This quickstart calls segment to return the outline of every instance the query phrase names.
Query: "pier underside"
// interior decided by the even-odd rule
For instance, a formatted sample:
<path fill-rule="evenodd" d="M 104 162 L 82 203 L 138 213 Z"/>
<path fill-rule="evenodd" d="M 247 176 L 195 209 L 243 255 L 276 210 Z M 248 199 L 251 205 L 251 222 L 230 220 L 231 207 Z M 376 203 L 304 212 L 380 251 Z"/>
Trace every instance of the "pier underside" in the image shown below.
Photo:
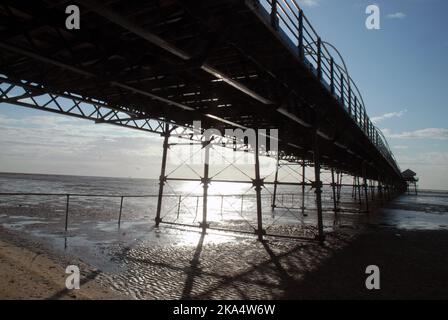
<path fill-rule="evenodd" d="M 312 188 L 316 198 L 318 240 L 324 240 L 321 192 L 325 185 L 320 176 L 322 168 L 332 176 L 330 184 L 334 215 L 340 212 L 338 196 L 343 185 L 341 175 L 356 177 L 350 185 L 361 202 L 360 211 L 369 212 L 369 200 L 377 193 L 383 200 L 405 189 L 399 169 L 383 138 L 368 118 L 361 97 L 356 93 L 350 77 L 341 70 L 294 1 L 221 0 L 199 1 L 166 0 L 152 1 L 73 1 L 81 8 L 81 29 L 69 31 L 65 26 L 67 2 L 46 0 L 27 2 L 6 0 L 0 8 L 0 102 L 156 133 L 161 135 L 164 139 L 156 224 L 163 222 L 162 204 L 165 183 L 171 178 L 166 172 L 166 163 L 172 136 L 201 144 L 204 161 L 203 170 L 197 180 L 202 183 L 202 218 L 199 224 L 204 230 L 208 227 L 207 212 L 208 186 L 214 181 L 209 174 L 208 155 L 212 146 L 217 149 L 223 141 L 237 152 L 243 150 L 253 154 L 253 169 L 250 179 L 243 181 L 253 188 L 256 199 L 257 224 L 253 229 L 261 240 L 266 233 L 262 218 L 262 191 L 273 185 L 271 209 L 277 209 L 276 188 L 282 183 L 277 177 L 270 183 L 260 173 L 260 157 L 269 156 L 280 166 L 296 165 L 313 168 L 314 176 L 307 181 L 303 170 L 302 180 L 291 182 L 299 188 Z M 223 132 L 227 129 L 265 129 L 269 138 L 273 129 L 278 131 L 278 150 L 261 143 L 258 138 L 254 144 L 228 137 L 215 137 L 212 142 L 193 129 L 193 121 L 201 121 L 202 130 L 213 128 Z M 303 215 L 304 202 L 297 210 Z"/>

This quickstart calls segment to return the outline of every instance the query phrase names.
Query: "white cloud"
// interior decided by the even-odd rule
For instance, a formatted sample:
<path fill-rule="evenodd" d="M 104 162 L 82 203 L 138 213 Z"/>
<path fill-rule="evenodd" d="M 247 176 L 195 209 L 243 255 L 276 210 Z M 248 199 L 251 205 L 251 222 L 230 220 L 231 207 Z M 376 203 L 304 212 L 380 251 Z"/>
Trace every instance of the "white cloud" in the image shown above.
<path fill-rule="evenodd" d="M 307 6 L 309 7 L 318 5 L 318 0 L 302 0 L 301 2 L 303 6 Z"/>
<path fill-rule="evenodd" d="M 161 144 L 160 138 L 152 134 L 105 124 L 97 125 L 89 121 L 74 118 L 50 115 L 32 116 L 17 118 L 0 115 L 0 171 L 23 172 L 58 173 L 91 175 L 125 176 L 142 177 L 154 176 L 153 168 L 158 167 Z"/>
<path fill-rule="evenodd" d="M 12 172 L 103 176 L 126 177 L 150 177 L 155 178 L 159 176 L 162 150 L 162 140 L 160 136 L 146 132 L 105 124 L 94 124 L 94 122 L 70 117 L 50 115 L 38 115 L 18 117 L 12 117 L 0 114 L 0 172 Z M 174 172 L 174 177 L 193 177 L 190 167 L 200 173 L 202 169 L 202 154 L 199 146 L 173 147 L 168 152 L 167 172 L 171 172 L 185 160 L 190 166 L 183 166 Z M 223 153 L 228 161 L 236 157 L 240 163 L 250 163 L 252 159 L 248 153 L 237 154 L 230 149 L 224 149 L 217 152 L 212 151 L 210 155 L 213 167 L 210 172 L 218 171 L 229 164 L 222 159 Z M 226 177 L 234 178 L 235 174 L 234 170 L 226 170 Z M 176 138 L 172 138 L 169 142 L 177 142 Z M 253 164 L 247 171 L 252 172 Z M 273 169 L 267 168 L 270 174 Z"/>
<path fill-rule="evenodd" d="M 417 175 L 420 179 L 420 184 L 424 181 L 424 188 L 432 189 L 433 188 L 448 190 L 448 185 L 447 181 L 448 177 L 448 152 L 444 152 L 432 151 L 434 152 L 419 153 L 408 155 L 400 155 L 396 157 L 402 170 L 409 168 L 417 173 Z"/>
<path fill-rule="evenodd" d="M 407 109 L 396 112 L 394 112 L 386 113 L 382 115 L 374 117 L 371 118 L 371 121 L 376 124 L 387 119 L 394 118 L 401 118 L 407 111 Z"/>
<path fill-rule="evenodd" d="M 448 152 L 440 151 L 432 151 L 428 152 L 420 152 L 422 153 L 396 155 L 399 164 L 402 170 L 409 168 L 415 172 L 416 172 L 419 179 L 418 185 L 420 189 L 429 189 L 448 190 Z"/>
<path fill-rule="evenodd" d="M 387 18 L 392 19 L 402 19 L 406 18 L 407 15 L 405 13 L 401 12 L 397 12 L 395 13 L 389 14 L 388 13 Z"/>
<path fill-rule="evenodd" d="M 448 140 L 448 129 L 444 128 L 424 128 L 426 129 L 421 129 L 413 131 L 406 131 L 399 133 L 392 133 L 390 129 L 382 129 L 382 131 L 386 137 L 390 138 L 401 139 L 431 139 L 444 140 Z"/>
<path fill-rule="evenodd" d="M 393 149 L 400 150 L 405 150 L 409 148 L 408 146 L 400 145 L 397 145 L 393 146 Z"/>
<path fill-rule="evenodd" d="M 401 156 L 398 163 L 405 165 L 420 165 L 435 166 L 439 166 L 448 167 L 448 152 L 442 152 L 432 151 L 434 152 L 419 153 L 415 155 L 409 156 L 411 155 Z"/>

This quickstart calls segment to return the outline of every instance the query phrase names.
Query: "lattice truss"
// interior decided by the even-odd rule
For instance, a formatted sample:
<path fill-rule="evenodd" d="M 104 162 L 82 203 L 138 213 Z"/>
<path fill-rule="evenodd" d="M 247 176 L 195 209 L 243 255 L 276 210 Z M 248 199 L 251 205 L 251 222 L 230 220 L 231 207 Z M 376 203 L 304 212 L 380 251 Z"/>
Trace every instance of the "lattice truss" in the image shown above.
<path fill-rule="evenodd" d="M 164 206 L 164 211 L 161 217 L 163 222 L 192 224 L 200 223 L 204 194 L 201 193 L 205 183 L 209 184 L 215 182 L 223 183 L 228 182 L 238 183 L 244 186 L 242 191 L 235 193 L 225 193 L 218 189 L 214 190 L 213 194 L 207 194 L 206 196 L 210 202 L 215 204 L 210 211 L 219 211 L 220 221 L 224 220 L 227 213 L 237 215 L 251 232 L 257 229 L 254 223 L 254 217 L 245 212 L 244 206 L 248 199 L 254 197 L 254 176 L 244 171 L 238 166 L 238 162 L 245 157 L 253 158 L 252 148 L 249 144 L 239 143 L 234 139 L 220 136 L 212 136 L 209 144 L 200 131 L 185 132 L 178 134 L 174 129 L 170 136 L 169 148 L 171 160 L 175 157 L 178 161 L 176 166 L 167 172 L 163 178 L 167 193 L 174 195 L 177 201 Z M 197 156 L 203 161 L 206 148 L 222 161 L 219 170 L 206 178 L 203 171 L 195 168 L 192 164 Z M 188 181 L 194 183 L 186 194 L 179 193 L 173 185 L 176 181 Z M 239 181 L 233 180 L 220 179 L 220 176 L 231 170 L 235 170 L 241 178 Z M 193 178 L 174 177 L 182 168 L 192 174 Z M 193 146 L 189 153 L 175 151 L 177 147 Z M 231 150 L 232 157 L 224 153 Z M 193 142 L 181 142 L 188 138 Z M 269 152 L 264 152 L 263 155 L 269 156 Z M 216 218 L 216 212 L 211 212 Z M 212 160 L 210 166 L 214 166 Z"/>
<path fill-rule="evenodd" d="M 166 131 L 165 124 L 169 124 L 170 135 L 182 139 L 200 142 L 203 142 L 205 138 L 202 134 L 205 129 L 196 130 L 193 126 L 179 125 L 162 118 L 158 119 L 154 118 L 144 112 L 143 108 L 139 108 L 135 106 L 129 107 L 121 105 L 112 105 L 100 100 L 83 96 L 69 92 L 55 92 L 41 84 L 23 80 L 18 80 L 12 79 L 5 75 L 0 74 L 0 102 L 11 104 L 15 105 L 93 121 L 98 124 L 105 123 L 133 129 L 140 130 L 163 135 Z M 253 146 L 244 141 L 238 140 L 233 136 L 223 136 L 213 135 L 213 144 L 241 151 L 253 151 Z M 276 154 L 276 151 L 269 151 L 269 155 Z"/>
<path fill-rule="evenodd" d="M 257 185 L 262 188 L 262 206 L 266 208 L 276 201 L 279 209 L 279 213 L 264 211 L 263 218 L 265 225 L 263 232 L 275 232 L 275 226 L 279 226 L 288 215 L 301 228 L 305 226 L 304 218 L 309 214 L 302 213 L 286 201 L 283 197 L 275 199 L 275 192 L 268 186 L 273 184 L 272 179 L 277 183 L 280 177 L 274 177 L 278 171 L 277 166 L 269 172 L 260 177 L 261 181 L 257 182 L 255 171 L 242 171 L 241 166 L 241 159 L 245 156 L 255 157 L 249 146 L 241 145 L 241 148 L 233 148 L 232 157 L 224 153 L 225 149 L 220 147 L 227 146 L 218 136 L 217 140 L 209 144 L 205 141 L 203 135 L 193 140 L 198 142 L 180 143 L 173 131 L 168 147 L 171 160 L 175 157 L 179 159 L 178 165 L 171 169 L 161 178 L 167 194 L 171 195 L 171 200 L 164 197 L 165 202 L 161 216 L 161 221 L 170 224 L 191 225 L 207 223 L 207 227 L 222 228 L 228 230 L 244 230 L 257 233 L 258 228 L 256 212 L 252 209 L 246 209 L 255 206 Z M 191 162 L 199 153 L 204 161 L 205 148 L 210 148 L 223 162 L 215 172 L 209 176 L 192 166 Z M 214 182 L 223 183 L 227 182 L 240 184 L 242 186 L 237 193 L 227 193 L 215 188 L 212 194 L 201 194 L 205 184 L 213 184 Z M 296 170 L 289 166 L 300 164 L 296 160 L 282 154 L 278 157 L 286 159 L 279 162 L 291 171 L 286 174 L 297 174 Z M 178 181 L 188 181 L 192 183 L 187 193 L 178 192 L 173 184 Z M 202 216 L 204 197 L 208 198 L 208 215 L 213 217 L 205 223 Z M 240 180 L 222 179 L 222 174 L 231 170 L 238 173 Z M 311 192 L 313 188 L 313 181 L 308 178 L 303 178 L 307 187 L 307 197 L 314 196 Z M 193 178 L 174 177 L 182 167 L 191 174 Z M 196 146 L 188 154 L 175 152 L 177 147 Z M 233 216 L 239 219 L 240 223 L 229 223 Z M 274 157 L 268 151 L 262 155 Z M 200 132 L 193 132 L 188 135 L 191 137 Z M 298 178 L 302 179 L 302 175 L 298 173 Z M 300 235 L 304 235 L 303 230 L 300 230 Z M 185 139 L 185 134 L 180 136 Z"/>
<path fill-rule="evenodd" d="M 0 75 L 0 102 L 7 103 L 29 108 L 90 120 L 100 123 L 108 123 L 124 127 L 146 131 L 154 133 L 163 133 L 164 121 L 157 119 L 150 119 L 143 112 L 139 112 L 134 108 L 131 109 L 123 106 L 113 106 L 103 101 L 67 92 L 57 93 L 52 92 L 43 85 L 23 80 L 13 80 L 3 75 Z"/>

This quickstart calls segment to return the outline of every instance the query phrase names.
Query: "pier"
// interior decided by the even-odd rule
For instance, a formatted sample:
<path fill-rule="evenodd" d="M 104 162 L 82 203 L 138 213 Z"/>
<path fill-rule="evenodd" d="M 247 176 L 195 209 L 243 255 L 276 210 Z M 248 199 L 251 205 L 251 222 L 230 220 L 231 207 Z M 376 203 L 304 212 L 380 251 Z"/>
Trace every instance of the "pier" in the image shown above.
<path fill-rule="evenodd" d="M 342 188 L 350 188 L 360 214 L 367 214 L 375 203 L 384 203 L 407 190 L 407 185 L 384 136 L 368 117 L 363 98 L 337 49 L 320 37 L 295 0 L 273 0 L 147 1 L 139 3 L 118 0 L 106 2 L 82 0 L 72 1 L 81 8 L 81 29 L 69 31 L 65 25 L 67 3 L 41 0 L 27 3 L 9 0 L 4 2 L 0 12 L 0 102 L 93 121 L 98 124 L 110 124 L 160 135 L 164 141 L 154 224 L 176 223 L 163 218 L 163 203 L 166 184 L 177 181 L 194 181 L 202 183 L 201 220 L 194 225 L 205 230 L 214 226 L 208 222 L 209 187 L 212 182 L 246 183 L 253 192 L 256 202 L 256 224 L 251 232 L 261 240 L 268 234 L 263 219 L 263 210 L 280 210 L 282 206 L 276 189 L 283 185 L 296 186 L 298 203 L 287 209 L 303 216 L 306 208 L 303 195 L 310 191 L 314 193 L 317 231 L 314 238 L 321 242 L 325 240 L 322 197 L 324 187 L 331 192 L 332 210 L 335 217 L 342 212 L 340 197 Z M 253 154 L 253 168 L 246 180 L 221 180 L 210 175 L 209 153 L 222 147 Z M 165 169 L 171 149 L 185 145 L 198 144 L 204 160 L 203 169 L 195 179 L 172 177 Z M 256 139 L 251 145 L 243 138 L 216 134 L 211 137 L 204 134 L 209 128 L 223 133 L 230 129 L 254 130 Z M 261 157 L 269 157 L 277 163 L 273 182 L 261 175 L 260 162 Z M 289 168 L 299 173 L 296 181 L 281 181 L 277 175 L 280 168 Z M 323 170 L 332 177 L 330 182 L 322 181 Z M 194 121 L 201 121 L 201 129 L 194 128 Z M 229 166 L 238 169 L 238 163 L 229 162 Z M 306 174 L 306 168 L 311 168 L 313 175 Z M 263 205 L 269 195 L 269 206 Z M 260 141 L 264 135 L 269 143 Z M 70 199 L 67 195 L 67 213 Z"/>

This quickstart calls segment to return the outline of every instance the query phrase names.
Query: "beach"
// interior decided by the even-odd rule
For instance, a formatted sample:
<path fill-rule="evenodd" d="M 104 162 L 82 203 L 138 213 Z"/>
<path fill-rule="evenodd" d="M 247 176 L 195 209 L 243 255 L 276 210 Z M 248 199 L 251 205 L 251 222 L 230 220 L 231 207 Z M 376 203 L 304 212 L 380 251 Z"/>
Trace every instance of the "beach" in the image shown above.
<path fill-rule="evenodd" d="M 129 250 L 123 258 L 129 267 L 126 272 L 104 275 L 103 271 L 97 270 L 101 276 L 95 279 L 96 273 L 85 266 L 83 271 L 86 275 L 80 290 L 66 290 L 64 286 L 65 277 L 64 268 L 67 259 L 60 256 L 49 256 L 30 243 L 24 246 L 13 241 L 14 235 L 9 235 L 11 242 L 0 241 L 1 284 L 0 293 L 2 299 L 176 299 L 398 299 L 448 299 L 448 290 L 443 284 L 448 283 L 447 266 L 448 231 L 402 231 L 394 229 L 369 231 L 357 236 L 334 237 L 323 247 L 316 244 L 247 241 L 240 244 L 223 246 L 205 245 L 198 259 L 197 248 L 152 249 L 139 247 Z M 365 267 L 371 264 L 379 265 L 381 272 L 381 289 L 372 291 L 364 287 Z M 145 258 L 138 258 L 143 251 Z M 1 237 L 5 237 L 4 229 Z M 138 268 L 139 272 L 132 274 Z"/>
<path fill-rule="evenodd" d="M 0 250 L 0 295 L 1 299 L 82 299 L 120 299 L 120 295 L 109 290 L 93 278 L 89 281 L 85 281 L 82 290 L 67 290 L 65 286 L 65 280 L 68 275 L 65 271 L 64 263 L 62 263 L 63 257 L 45 251 L 45 249 L 36 244 L 29 242 L 25 244 L 23 239 L 2 229 L 1 231 Z M 88 266 L 78 263 L 83 269 L 84 274 L 89 270 Z"/>
<path fill-rule="evenodd" d="M 0 208 L 0 230 L 1 298 L 6 299 L 255 299 L 428 299 L 447 299 L 448 291 L 444 285 L 448 280 L 446 272 L 448 265 L 448 195 L 443 192 L 422 191 L 418 196 L 402 195 L 368 215 L 362 214 L 363 219 L 347 219 L 336 226 L 326 225 L 326 242 L 322 245 L 310 237 L 307 241 L 297 239 L 266 236 L 263 242 L 257 241 L 255 235 L 208 229 L 204 235 L 199 228 L 163 224 L 156 229 L 150 212 L 126 218 L 120 226 L 106 214 L 95 214 L 91 211 L 73 210 L 67 232 L 63 227 L 63 215 L 45 205 L 29 201 L 24 205 L 13 204 L 3 199 Z M 67 265 L 78 265 L 82 273 L 80 290 L 66 290 L 65 285 Z M 370 265 L 379 266 L 381 285 L 380 290 L 366 290 L 366 268 Z M 315 225 L 299 223 L 288 222 L 274 227 L 275 231 L 291 232 L 300 227 L 311 235 L 315 232 Z"/>

